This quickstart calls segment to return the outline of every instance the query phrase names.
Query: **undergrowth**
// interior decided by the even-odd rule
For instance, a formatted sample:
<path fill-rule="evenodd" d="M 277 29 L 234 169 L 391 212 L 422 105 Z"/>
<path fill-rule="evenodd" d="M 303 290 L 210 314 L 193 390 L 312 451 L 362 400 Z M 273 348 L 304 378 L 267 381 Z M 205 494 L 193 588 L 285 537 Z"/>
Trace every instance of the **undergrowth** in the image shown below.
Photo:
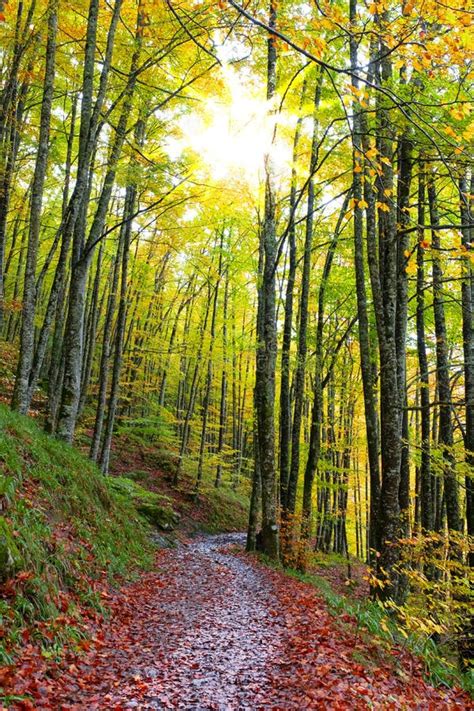
<path fill-rule="evenodd" d="M 0 404 L 0 586 L 0 627 L 2 631 L 0 642 L 0 664 L 11 664 L 20 644 L 35 642 L 41 645 L 44 656 L 58 656 L 64 644 L 78 642 L 85 634 L 86 621 L 97 612 L 104 612 L 105 587 L 109 582 L 133 575 L 151 564 L 152 548 L 147 536 L 148 526 L 129 500 L 111 487 L 95 465 L 71 447 L 43 433 L 33 420 L 20 416 Z"/>
<path fill-rule="evenodd" d="M 387 647 L 398 645 L 405 648 L 423 661 L 427 678 L 433 685 L 450 687 L 457 686 L 472 694 L 474 693 L 474 672 L 462 672 L 443 655 L 439 645 L 428 635 L 405 630 L 381 602 L 368 599 L 357 600 L 335 592 L 330 583 L 324 578 L 312 573 L 305 573 L 277 564 L 265 555 L 259 554 L 259 558 L 268 566 L 278 569 L 288 576 L 309 584 L 316 588 L 326 602 L 329 612 L 338 620 L 342 614 L 349 615 L 356 620 L 358 634 L 369 633 L 371 637 Z"/>
<path fill-rule="evenodd" d="M 196 491 L 197 463 L 190 455 L 184 458 L 180 468 L 177 453 L 167 445 L 167 441 L 162 442 L 150 437 L 140 421 L 134 421 L 133 427 L 128 423 L 120 427 L 114 442 L 114 449 L 111 461 L 111 472 L 117 480 L 125 477 L 162 496 L 182 517 L 182 529 L 189 533 L 201 531 L 207 533 L 242 531 L 246 529 L 248 520 L 249 497 L 245 480 L 240 482 L 238 488 L 232 485 L 231 478 L 224 469 L 224 475 L 220 487 L 215 486 L 215 467 L 206 462 L 198 493 Z M 173 476 L 179 473 L 177 486 L 173 482 Z"/>
<path fill-rule="evenodd" d="M 244 495 L 227 488 L 218 488 L 211 485 L 204 486 L 200 494 L 206 514 L 206 519 L 201 525 L 202 530 L 208 533 L 215 533 L 245 530 L 248 520 L 248 498 Z"/>

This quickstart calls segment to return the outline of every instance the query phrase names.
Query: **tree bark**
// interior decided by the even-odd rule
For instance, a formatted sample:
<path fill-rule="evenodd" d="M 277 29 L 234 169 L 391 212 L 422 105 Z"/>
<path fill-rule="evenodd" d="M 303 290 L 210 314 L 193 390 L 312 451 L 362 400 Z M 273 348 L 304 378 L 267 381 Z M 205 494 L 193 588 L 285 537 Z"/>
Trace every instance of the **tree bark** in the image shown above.
<path fill-rule="evenodd" d="M 265 157 L 265 197 L 264 220 L 259 237 L 262 244 L 264 257 L 262 283 L 260 291 L 262 326 L 257 351 L 256 378 L 256 402 L 260 469 L 262 493 L 262 528 L 261 533 L 262 549 L 270 558 L 279 559 L 276 490 L 275 443 L 275 421 L 274 412 L 275 390 L 275 374 L 277 343 L 275 290 L 275 275 L 277 263 L 275 190 L 275 178 L 272 154 L 268 153 Z M 267 99 L 270 104 L 274 101 L 276 89 L 276 37 L 270 36 L 267 43 L 268 48 L 267 63 Z M 269 25 L 273 28 L 276 24 L 276 4 L 271 0 Z M 274 115 L 274 110 L 271 106 L 270 115 Z"/>
<path fill-rule="evenodd" d="M 357 206 L 364 196 L 368 206 L 366 214 L 367 246 L 368 254 L 373 253 L 373 245 L 375 241 L 375 208 L 373 191 L 364 181 L 365 191 L 362 182 L 363 147 L 367 142 L 366 129 L 361 106 L 356 106 L 353 119 L 353 198 L 355 203 L 354 220 L 354 256 L 356 284 L 358 327 L 362 382 L 363 386 L 365 419 L 370 483 L 370 517 L 368 523 L 368 533 L 369 543 L 368 558 L 372 565 L 375 561 L 375 553 L 378 548 L 380 493 L 379 434 L 379 423 L 377 413 L 376 383 L 374 379 L 373 359 L 370 332 L 365 273 L 363 234 L 364 228 L 362 212 Z M 358 64 L 357 41 L 354 35 L 351 40 L 351 66 L 353 70 L 352 83 L 355 89 L 359 90 L 359 81 L 356 74 Z M 357 13 L 357 0 L 350 0 L 350 17 L 355 20 Z M 369 177 L 368 170 L 365 170 L 365 182 Z"/>
<path fill-rule="evenodd" d="M 428 196 L 430 215 L 430 220 L 432 228 L 433 266 L 433 306 L 436 342 L 436 372 L 439 403 L 439 438 L 438 443 L 442 453 L 443 461 L 443 470 L 444 490 L 448 528 L 453 531 L 461 531 L 461 522 L 459 512 L 459 504 L 458 485 L 456 477 L 453 447 L 452 399 L 451 394 L 448 343 L 447 336 L 443 289 L 443 273 L 439 257 L 440 243 L 439 232 L 437 228 L 439 224 L 436 190 L 434 179 L 430 176 L 428 184 Z"/>
<path fill-rule="evenodd" d="M 57 0 L 52 0 L 48 10 L 48 36 L 46 49 L 45 74 L 40 120 L 40 130 L 38 140 L 38 150 L 31 193 L 29 228 L 23 295 L 22 320 L 19 358 L 11 407 L 26 415 L 29 405 L 29 379 L 34 351 L 34 327 L 36 300 L 36 271 L 44 187 L 48 160 L 51 117 L 55 77 L 56 45 L 58 22 L 57 13 L 58 7 Z"/>
<path fill-rule="evenodd" d="M 87 242 L 84 241 L 85 216 L 86 207 L 82 200 L 82 194 L 73 236 L 73 252 L 68 311 L 64 343 L 64 356 L 65 372 L 60 406 L 58 416 L 57 434 L 62 439 L 72 443 L 76 424 L 80 392 L 80 379 L 82 354 L 84 306 L 85 302 L 84 298 L 88 269 L 96 245 L 101 237 L 115 179 L 118 161 L 125 137 L 132 104 L 132 99 L 137 80 L 137 70 L 141 47 L 141 11 L 139 7 L 134 53 L 132 57 L 122 106 L 110 155 L 106 174 Z M 93 131 L 95 128 L 97 101 L 90 121 Z M 81 118 L 81 132 L 83 123 Z M 100 85 L 99 96 L 102 88 Z M 122 0 L 116 0 L 117 4 Z"/>
<path fill-rule="evenodd" d="M 223 307 L 222 345 L 223 351 L 223 359 L 220 394 L 219 429 L 217 452 L 219 459 L 216 470 L 215 487 L 217 488 L 221 485 L 223 469 L 223 459 L 224 442 L 226 429 L 227 407 L 227 322 L 228 306 L 229 284 L 229 273 L 227 268 L 225 283 Z"/>
<path fill-rule="evenodd" d="M 296 125 L 293 143 L 293 154 L 289 209 L 290 215 L 288 229 L 288 271 L 284 309 L 284 319 L 281 358 L 280 391 L 280 450 L 279 455 L 280 477 L 280 500 L 281 506 L 286 506 L 290 467 L 291 414 L 290 377 L 290 358 L 292 335 L 294 292 L 297 262 L 295 214 L 297 195 L 297 174 L 296 170 L 302 121 L 301 111 L 305 94 L 305 84 L 302 90 L 300 105 L 300 113 Z"/>
<path fill-rule="evenodd" d="M 431 447 L 430 400 L 429 368 L 426 345 L 425 324 L 425 295 L 424 250 L 423 244 L 424 238 L 425 204 L 425 184 L 424 165 L 420 161 L 418 184 L 418 222 L 420 226 L 418 231 L 417 262 L 416 319 L 417 339 L 417 348 L 420 382 L 421 436 L 420 487 L 420 517 L 422 530 L 427 532 L 433 530 L 434 522 L 434 516 L 432 494 Z"/>
<path fill-rule="evenodd" d="M 313 234 L 313 217 L 315 206 L 314 174 L 316 170 L 318 146 L 318 113 L 321 96 L 323 73 L 319 72 L 316 81 L 313 112 L 313 130 L 309 174 L 307 208 L 301 289 L 299 308 L 299 327 L 296 368 L 294 384 L 294 400 L 293 423 L 291 438 L 291 461 L 286 504 L 287 511 L 291 514 L 295 513 L 300 461 L 300 446 L 307 350 L 308 313 Z M 320 373 L 316 373 L 316 378 L 320 377 Z"/>

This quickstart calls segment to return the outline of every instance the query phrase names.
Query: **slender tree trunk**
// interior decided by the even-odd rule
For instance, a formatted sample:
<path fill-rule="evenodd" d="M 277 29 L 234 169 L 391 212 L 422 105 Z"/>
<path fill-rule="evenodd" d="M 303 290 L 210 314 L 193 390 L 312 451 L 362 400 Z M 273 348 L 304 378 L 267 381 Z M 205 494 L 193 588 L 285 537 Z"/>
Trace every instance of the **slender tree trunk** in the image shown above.
<path fill-rule="evenodd" d="M 397 224 L 399 231 L 397 242 L 398 250 L 397 289 L 395 335 L 397 354 L 397 365 L 399 400 L 401 408 L 399 415 L 402 444 L 400 469 L 399 497 L 401 537 L 408 537 L 410 533 L 410 465 L 409 428 L 407 404 L 406 357 L 407 322 L 408 312 L 408 280 L 406 270 L 406 254 L 409 244 L 409 236 L 406 231 L 409 221 L 410 190 L 412 175 L 412 142 L 406 135 L 399 140 L 398 149 L 397 213 Z M 397 600 L 402 603 L 408 594 L 408 577 L 403 568 L 399 571 L 398 579 Z"/>
<path fill-rule="evenodd" d="M 399 386 L 399 395 L 401 407 L 400 418 L 400 425 L 402 437 L 402 447 L 399 498 L 399 502 L 402 520 L 402 535 L 409 536 L 410 478 L 408 410 L 407 406 L 406 363 L 406 345 L 408 302 L 408 283 L 406 269 L 406 254 L 409 244 L 408 235 L 406 231 L 409 223 L 409 214 L 410 192 L 412 173 L 412 145 L 409 138 L 403 137 L 399 142 L 398 151 L 397 216 L 397 225 L 399 225 L 398 248 L 397 297 L 396 330 L 397 356 L 397 367 Z"/>
<path fill-rule="evenodd" d="M 400 534 L 400 515 L 399 496 L 402 452 L 401 411 L 397 364 L 404 355 L 397 346 L 397 293 L 399 262 L 397 245 L 398 241 L 397 217 L 393 202 L 388 204 L 386 196 L 393 194 L 394 187 L 393 154 L 393 126 L 385 97 L 379 94 L 376 100 L 377 136 L 376 147 L 383 167 L 375 180 L 379 199 L 378 216 L 378 256 L 375 239 L 375 231 L 369 220 L 372 216 L 371 204 L 367 210 L 367 235 L 368 259 L 377 329 L 380 363 L 380 399 L 381 485 L 378 518 L 379 528 L 378 542 L 379 556 L 377 560 L 379 577 L 383 583 L 376 591 L 381 599 L 398 598 L 398 564 L 400 556 L 399 538 Z M 381 59 L 377 63 L 376 77 L 378 82 L 389 82 L 392 75 L 390 53 L 380 34 L 379 49 Z M 380 24 L 384 19 L 384 14 L 377 19 Z"/>
<path fill-rule="evenodd" d="M 368 523 L 369 550 L 368 551 L 369 559 L 373 564 L 378 543 L 380 493 L 379 436 L 379 427 L 371 342 L 366 287 L 363 238 L 363 213 L 357 206 L 364 196 L 367 202 L 366 223 L 368 245 L 375 241 L 375 208 L 372 189 L 364 190 L 361 177 L 363 173 L 362 151 L 364 146 L 365 123 L 363 119 L 362 107 L 357 106 L 354 113 L 353 124 L 353 197 L 356 206 L 354 213 L 354 253 L 360 357 L 364 400 L 365 421 L 370 482 L 370 517 Z M 355 89 L 359 89 L 359 82 L 356 74 L 358 64 L 357 41 L 354 35 L 351 40 L 351 66 L 353 70 L 352 83 Z M 357 0 L 350 0 L 350 17 L 355 20 L 357 13 Z M 370 176 L 366 170 L 365 181 Z"/>
<path fill-rule="evenodd" d="M 219 422 L 219 431 L 217 452 L 219 459 L 216 472 L 215 486 L 219 487 L 222 479 L 223 465 L 222 459 L 223 457 L 224 441 L 226 428 L 227 406 L 227 323 L 228 305 L 229 283 L 229 273 L 227 269 L 225 285 L 223 308 L 223 321 L 222 334 L 223 340 L 222 344 L 223 352 L 223 361 L 221 381 L 220 403 Z"/>
<path fill-rule="evenodd" d="M 190 430 L 190 424 L 194 409 L 197 392 L 198 380 L 204 345 L 205 334 L 210 310 L 210 298 L 206 302 L 204 315 L 200 335 L 200 339 L 191 383 L 189 393 L 189 399 L 184 422 L 182 428 L 182 432 L 179 456 L 178 465 L 175 473 L 173 482 L 175 486 L 178 484 L 179 478 L 181 472 L 183 461 L 187 448 Z"/>
<path fill-rule="evenodd" d="M 173 349 L 180 319 L 182 311 L 194 300 L 196 293 L 193 293 L 194 283 L 194 275 L 188 283 L 185 294 L 176 312 L 168 344 L 166 363 L 169 364 Z M 158 400 L 161 408 L 165 406 L 167 380 L 168 372 L 168 367 L 166 366 L 163 370 L 162 380 L 161 380 Z"/>
<path fill-rule="evenodd" d="M 466 496 L 466 519 L 468 536 L 474 536 L 474 479 L 472 475 L 474 468 L 474 319 L 473 315 L 474 273 L 468 257 L 465 257 L 463 268 L 463 280 L 461 285 L 464 368 L 465 408 L 465 419 L 464 442 L 466 453 L 466 462 L 470 470 L 465 476 Z M 461 224 L 469 226 L 462 230 L 464 247 L 468 250 L 474 236 L 474 222 L 472 210 L 472 195 L 470 199 L 467 178 L 462 178 L 459 183 Z M 470 568 L 474 567 L 474 550 L 470 549 L 469 562 Z"/>
<path fill-rule="evenodd" d="M 249 519 L 247 532 L 246 549 L 249 553 L 257 550 L 258 529 L 261 509 L 261 482 L 258 439 L 258 429 L 255 415 L 253 428 L 254 438 L 254 459 L 253 482 L 252 489 L 249 512 Z"/>
<path fill-rule="evenodd" d="M 59 413 L 57 433 L 60 438 L 69 442 L 73 439 L 77 417 L 80 392 L 80 379 L 82 355 L 84 309 L 85 301 L 84 297 L 89 265 L 96 245 L 101 238 L 117 170 L 117 165 L 126 133 L 128 121 L 132 105 L 132 99 L 137 79 L 137 70 L 141 47 L 141 12 L 139 8 L 134 52 L 124 94 L 124 98 L 113 144 L 111 150 L 106 174 L 94 217 L 86 244 L 84 240 L 85 217 L 86 205 L 81 201 L 78 218 L 75 227 L 73 241 L 73 253 L 68 312 L 64 344 L 64 354 L 65 372 Z"/>
<path fill-rule="evenodd" d="M 12 407 L 25 415 L 28 410 L 29 404 L 28 392 L 29 388 L 29 378 L 34 351 L 34 326 L 36 299 L 36 271 L 44 187 L 48 160 L 50 128 L 55 76 L 56 48 L 56 40 L 58 23 L 57 14 L 57 0 L 53 0 L 49 7 L 48 36 L 46 49 L 45 72 L 41 110 L 37 157 L 31 193 L 28 240 L 23 295 L 22 321 L 19 358 L 12 401 Z"/>
<path fill-rule="evenodd" d="M 16 303 L 19 297 L 22 269 L 27 240 L 28 232 L 23 226 L 20 230 L 20 223 L 23 222 L 25 216 L 22 208 L 17 213 L 14 226 L 10 251 L 5 265 L 4 276 L 4 287 L 6 278 L 12 267 L 12 260 L 17 247 L 18 238 L 21 231 L 21 235 L 20 244 L 14 278 L 13 279 L 13 291 L 11 297 L 13 303 Z M 9 315 L 8 319 L 4 325 L 4 336 L 7 341 L 11 340 L 11 337 L 15 315 L 13 310 Z"/>
<path fill-rule="evenodd" d="M 214 292 L 212 302 L 212 309 L 209 339 L 208 363 L 206 383 L 202 409 L 202 418 L 200 446 L 197 470 L 196 485 L 196 492 L 198 492 L 202 479 L 208 420 L 212 389 L 213 375 L 213 356 L 215 340 L 215 336 L 217 309 L 219 288 L 222 275 L 222 259 L 224 232 L 222 230 L 219 251 L 219 257 L 217 281 L 214 287 Z"/>
<path fill-rule="evenodd" d="M 431 450 L 430 399 L 429 367 L 426 347 L 425 324 L 425 301 L 424 249 L 423 245 L 424 235 L 423 225 L 425 218 L 425 185 L 424 166 L 421 161 L 418 183 L 418 223 L 420 227 L 418 233 L 417 260 L 416 324 L 417 332 L 417 349 L 420 377 L 421 437 L 420 486 L 420 514 L 421 526 L 424 531 L 432 531 L 434 523 L 432 493 Z"/>
<path fill-rule="evenodd" d="M 80 415 L 86 403 L 91 374 L 96 342 L 96 336 L 102 303 L 99 304 L 99 294 L 100 282 L 102 271 L 103 243 L 101 243 L 98 255 L 95 275 L 93 283 L 91 297 L 88 320 L 87 337 L 87 343 L 84 349 L 85 353 L 85 357 L 82 370 L 81 389 L 81 394 L 78 409 Z"/>
<path fill-rule="evenodd" d="M 443 456 L 444 488 L 448 528 L 452 531 L 461 531 L 461 522 L 459 512 L 459 502 L 458 487 L 455 470 L 455 462 L 453 450 L 454 439 L 453 434 L 451 389 L 450 384 L 448 341 L 447 336 L 443 289 L 443 274 L 439 256 L 440 244 L 439 232 L 436 228 L 439 224 L 436 191 L 434 180 L 431 176 L 428 185 L 428 197 L 432 230 L 433 264 L 433 305 L 436 341 L 436 367 L 439 404 L 439 444 Z"/>
<path fill-rule="evenodd" d="M 262 326 L 257 351 L 256 378 L 256 401 L 259 455 L 262 492 L 262 528 L 261 532 L 262 550 L 272 558 L 279 559 L 276 489 L 275 444 L 275 419 L 274 412 L 275 390 L 275 374 L 277 343 L 275 298 L 275 275 L 277 263 L 275 186 L 273 159 L 268 153 L 265 157 L 265 198 L 264 221 L 260 233 L 260 238 L 263 248 L 264 259 L 262 285 L 260 290 Z M 267 99 L 270 104 L 274 101 L 276 89 L 276 37 L 270 36 L 268 40 L 267 83 Z M 276 4 L 271 0 L 270 9 L 270 27 L 276 27 Z M 272 107 L 269 112 L 274 116 L 274 111 Z"/>
<path fill-rule="evenodd" d="M 99 369 L 99 387 L 94 428 L 91 442 L 90 453 L 91 460 L 97 461 L 101 441 L 107 394 L 109 366 L 111 351 L 111 338 L 112 324 L 115 307 L 118 285 L 120 264 L 122 256 L 122 240 L 119 239 L 117 250 L 113 263 L 112 276 L 103 328 L 102 348 Z"/>
<path fill-rule="evenodd" d="M 128 270 L 131 234 L 132 230 L 132 217 L 135 209 L 137 189 L 135 183 L 127 186 L 124 209 L 124 222 L 121 230 L 122 234 L 120 238 L 122 243 L 121 254 L 122 258 L 121 271 L 120 295 L 115 338 L 115 348 L 112 373 L 111 386 L 104 436 L 100 458 L 100 468 L 104 474 L 108 474 L 113 429 L 119 392 L 120 376 L 123 358 L 123 349 L 127 316 Z"/>
<path fill-rule="evenodd" d="M 296 125 L 293 145 L 293 154 L 289 209 L 290 215 L 288 229 L 288 254 L 289 260 L 284 312 L 284 319 L 281 358 L 280 391 L 280 449 L 279 454 L 280 476 L 280 501 L 282 506 L 286 505 L 290 463 L 291 419 L 290 374 L 290 357 L 292 334 L 294 292 L 297 262 L 295 214 L 297 197 L 297 168 L 299 144 L 302 121 L 301 110 L 305 95 L 305 83 L 301 92 L 300 114 Z"/>
<path fill-rule="evenodd" d="M 474 468 L 474 331 L 473 308 L 474 278 L 472 266 L 468 256 L 464 258 L 463 271 L 463 280 L 461 286 L 464 369 L 465 415 L 464 443 L 466 463 L 468 467 L 465 477 L 466 497 L 466 523 L 467 533 L 472 542 L 474 535 L 474 480 L 473 476 Z M 461 178 L 459 182 L 460 210 L 461 224 L 466 226 L 462 231 L 464 245 L 467 253 L 473 237 L 474 220 L 471 212 L 473 198 L 469 196 L 467 176 Z M 462 668 L 467 671 L 474 658 L 474 615 L 471 604 L 470 610 L 464 623 L 464 627 L 459 644 L 460 659 Z M 468 555 L 468 564 L 471 572 L 469 589 L 471 597 L 467 602 L 472 604 L 472 594 L 474 590 L 474 584 L 472 573 L 474 566 L 474 548 L 471 544 Z"/>
<path fill-rule="evenodd" d="M 20 129 L 22 125 L 26 98 L 29 87 L 29 80 L 24 81 L 19 89 L 19 79 L 22 59 L 30 45 L 37 41 L 39 35 L 31 26 L 35 8 L 35 0 L 30 3 L 26 19 L 23 16 L 24 5 L 21 1 L 18 5 L 14 33 L 14 40 L 12 57 L 4 57 L 8 71 L 2 88 L 0 92 L 0 333 L 3 329 L 4 321 L 5 276 L 4 267 L 7 223 L 15 167 L 20 140 Z M 26 70 L 27 76 L 33 68 L 31 60 Z"/>
<path fill-rule="evenodd" d="M 299 325 L 297 357 L 294 387 L 294 401 L 293 424 L 291 438 L 291 461 L 286 504 L 287 511 L 291 514 L 295 513 L 300 461 L 300 446 L 306 364 L 309 296 L 313 234 L 313 215 L 315 207 L 315 201 L 314 174 L 316 170 L 318 146 L 317 148 L 319 120 L 317 115 L 321 96 L 323 73 L 319 72 L 316 81 L 313 115 L 313 130 L 310 163 L 310 175 L 308 187 L 307 213 L 300 300 L 299 307 Z M 320 373 L 316 373 L 316 377 L 320 378 Z"/>
<path fill-rule="evenodd" d="M 261 519 L 262 489 L 260 455 L 260 447 L 258 441 L 259 430 L 258 419 L 257 386 L 257 373 L 253 394 L 253 446 L 254 464 L 252 482 L 252 490 L 250 504 L 246 548 L 247 551 L 254 551 L 257 549 L 258 527 Z M 263 280 L 264 250 L 263 240 L 259 239 L 259 244 L 257 278 L 257 299 L 256 322 L 256 348 L 258 353 L 259 344 L 263 338 L 263 296 L 262 292 Z"/>

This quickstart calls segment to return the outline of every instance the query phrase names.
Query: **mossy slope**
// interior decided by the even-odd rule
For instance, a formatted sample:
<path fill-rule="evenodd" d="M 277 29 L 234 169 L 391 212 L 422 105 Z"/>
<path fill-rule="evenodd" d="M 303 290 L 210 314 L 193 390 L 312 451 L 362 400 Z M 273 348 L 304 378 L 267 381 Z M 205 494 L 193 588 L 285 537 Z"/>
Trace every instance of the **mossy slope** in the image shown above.
<path fill-rule="evenodd" d="M 81 637 L 85 619 L 101 608 L 107 582 L 147 566 L 151 562 L 152 550 L 148 537 L 148 525 L 139 514 L 132 501 L 114 488 L 93 463 L 71 447 L 43 433 L 33 420 L 17 415 L 0 404 L 0 627 L 4 630 L 0 645 L 0 663 L 10 661 L 19 642 L 31 637 L 46 649 L 57 648 L 67 639 Z"/>

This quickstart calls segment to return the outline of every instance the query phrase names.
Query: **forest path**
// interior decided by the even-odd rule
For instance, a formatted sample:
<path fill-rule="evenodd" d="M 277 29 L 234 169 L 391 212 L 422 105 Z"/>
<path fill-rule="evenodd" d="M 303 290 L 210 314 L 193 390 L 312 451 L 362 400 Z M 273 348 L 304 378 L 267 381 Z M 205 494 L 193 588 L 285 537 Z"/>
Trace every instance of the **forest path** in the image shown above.
<path fill-rule="evenodd" d="M 434 689 L 422 680 L 419 666 L 412 658 L 398 650 L 383 653 L 393 661 L 384 659 L 380 649 L 355 635 L 354 622 L 342 614 L 338 626 L 311 587 L 266 568 L 234 550 L 243 540 L 239 534 L 227 534 L 198 540 L 174 550 L 161 551 L 158 560 L 158 569 L 123 589 L 112 602 L 113 614 L 111 622 L 90 650 L 65 668 L 61 676 L 48 686 L 48 698 L 36 708 L 104 710 L 140 709 L 213 709 L 220 711 L 239 709 L 273 709 L 466 708 L 462 695 Z M 403 671 L 395 673 L 394 660 Z M 364 664 L 354 661 L 364 657 Z"/>

